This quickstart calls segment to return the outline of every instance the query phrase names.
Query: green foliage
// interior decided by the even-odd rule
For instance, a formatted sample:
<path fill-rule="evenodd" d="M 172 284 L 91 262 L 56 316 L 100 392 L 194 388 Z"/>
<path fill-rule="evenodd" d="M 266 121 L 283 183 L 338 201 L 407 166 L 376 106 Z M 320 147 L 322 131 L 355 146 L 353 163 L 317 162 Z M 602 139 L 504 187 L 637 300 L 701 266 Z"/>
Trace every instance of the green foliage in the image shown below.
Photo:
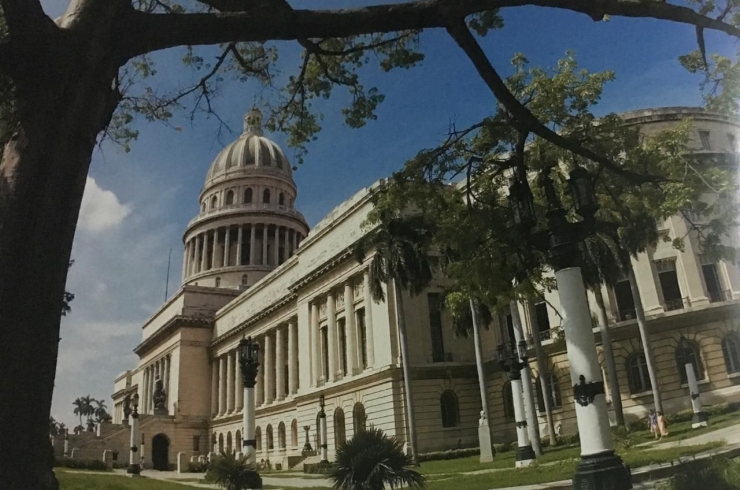
<path fill-rule="evenodd" d="M 681 463 L 675 475 L 670 481 L 657 488 L 661 490 L 694 490 L 698 488 L 710 488 L 714 490 L 736 490 L 740 488 L 740 461 L 721 456 L 716 456 L 706 460 Z"/>
<path fill-rule="evenodd" d="M 54 464 L 55 467 L 61 467 L 73 469 L 79 469 L 99 471 L 110 471 L 102 460 L 92 459 L 79 459 L 63 458 L 61 459 L 55 459 Z"/>
<path fill-rule="evenodd" d="M 205 462 L 189 462 L 187 465 L 187 469 L 188 473 L 206 473 L 209 468 L 209 463 Z"/>
<path fill-rule="evenodd" d="M 245 490 L 251 488 L 262 488 L 261 478 L 252 464 L 248 464 L 246 455 L 238 458 L 232 453 L 217 456 L 211 463 L 206 473 L 205 477 L 206 481 L 216 484 L 227 490 Z"/>
<path fill-rule="evenodd" d="M 379 429 L 372 427 L 366 430 L 356 433 L 352 439 L 340 445 L 337 450 L 335 468 L 331 475 L 334 490 L 382 490 L 387 487 L 394 489 L 403 487 L 418 488 L 424 488 L 424 477 L 416 471 L 408 468 L 412 463 L 411 458 L 404 454 L 402 444 L 394 437 L 389 437 Z"/>
<path fill-rule="evenodd" d="M 480 448 L 468 448 L 466 449 L 458 449 L 425 453 L 420 454 L 418 458 L 420 463 L 430 461 L 450 460 L 470 457 L 471 456 L 476 456 L 480 455 Z"/>

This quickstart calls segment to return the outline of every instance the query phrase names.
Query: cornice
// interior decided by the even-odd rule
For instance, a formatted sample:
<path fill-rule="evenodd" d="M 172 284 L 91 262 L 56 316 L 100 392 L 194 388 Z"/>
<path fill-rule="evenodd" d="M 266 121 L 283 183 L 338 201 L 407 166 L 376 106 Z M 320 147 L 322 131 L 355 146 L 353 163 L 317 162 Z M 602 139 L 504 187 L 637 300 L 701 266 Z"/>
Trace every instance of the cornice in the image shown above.
<path fill-rule="evenodd" d="M 145 353 L 165 337 L 177 329 L 182 327 L 187 328 L 213 328 L 214 324 L 213 319 L 200 316 L 191 316 L 177 315 L 173 317 L 149 337 L 134 348 L 133 352 L 141 357 Z M 183 325 L 183 323 L 188 323 L 188 325 Z"/>

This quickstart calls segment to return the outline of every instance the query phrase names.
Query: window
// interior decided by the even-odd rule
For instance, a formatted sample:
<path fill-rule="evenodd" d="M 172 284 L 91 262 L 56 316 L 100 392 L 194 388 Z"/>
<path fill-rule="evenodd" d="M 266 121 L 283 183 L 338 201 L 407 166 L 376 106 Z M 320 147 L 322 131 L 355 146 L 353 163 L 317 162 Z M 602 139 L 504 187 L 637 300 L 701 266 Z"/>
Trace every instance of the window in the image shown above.
<path fill-rule="evenodd" d="M 691 363 L 693 366 L 697 381 L 705 379 L 704 369 L 700 354 L 698 345 L 694 342 L 686 340 L 689 347 L 687 355 L 682 351 L 680 344 L 676 349 L 676 361 L 682 384 L 687 383 L 686 364 Z"/>
<path fill-rule="evenodd" d="M 282 206 L 285 204 L 285 198 L 284 193 L 280 193 L 278 199 L 278 204 Z"/>
<path fill-rule="evenodd" d="M 499 317 L 500 338 L 502 343 L 515 340 L 514 332 L 513 319 L 509 309 L 509 313 L 502 313 Z"/>
<path fill-rule="evenodd" d="M 562 401 L 558 379 L 551 373 L 547 373 L 544 378 L 545 385 L 545 389 L 547 393 L 550 409 L 562 408 Z M 538 412 L 544 412 L 545 407 L 541 384 L 538 378 L 535 383 L 535 389 L 537 400 Z"/>
<path fill-rule="evenodd" d="M 724 338 L 722 342 L 722 350 L 726 366 L 726 369 L 728 373 L 740 372 L 740 336 L 735 333 L 731 333 Z"/>
<path fill-rule="evenodd" d="M 347 358 L 346 351 L 347 353 L 346 324 L 345 319 L 340 319 L 337 323 L 339 342 L 339 349 L 340 363 L 342 368 L 342 372 L 347 376 Z"/>
<path fill-rule="evenodd" d="M 253 192 L 251 188 L 247 188 L 244 193 L 244 203 L 252 203 L 252 198 Z"/>
<path fill-rule="evenodd" d="M 297 447 L 298 445 L 298 423 L 296 419 L 294 419 L 291 424 L 291 442 L 293 447 Z"/>
<path fill-rule="evenodd" d="M 551 331 L 550 333 L 551 326 L 549 320 L 549 316 L 548 312 L 547 303 L 543 301 L 535 305 L 535 312 L 538 329 L 540 333 L 540 338 L 544 340 L 551 338 Z"/>
<path fill-rule="evenodd" d="M 711 149 L 710 140 L 710 132 L 706 130 L 700 130 L 698 131 L 701 143 L 701 149 L 705 150 L 709 150 Z"/>
<path fill-rule="evenodd" d="M 270 203 L 270 193 L 269 189 L 265 189 L 263 193 L 263 203 L 268 204 Z"/>
<path fill-rule="evenodd" d="M 231 454 L 233 449 L 232 442 L 232 437 L 231 432 L 227 432 L 226 445 L 226 454 Z"/>
<path fill-rule="evenodd" d="M 219 434 L 218 443 L 218 450 L 219 454 L 223 454 L 224 452 L 224 439 L 223 434 Z"/>
<path fill-rule="evenodd" d="M 358 346 L 359 352 L 360 367 L 364 370 L 368 366 L 367 349 L 367 340 L 365 318 L 365 309 L 359 309 L 356 313 L 356 325 L 358 337 L 360 341 Z"/>
<path fill-rule="evenodd" d="M 459 411 L 457 398 L 453 391 L 447 390 L 440 396 L 440 402 L 442 421 L 442 426 L 446 428 L 459 426 Z"/>
<path fill-rule="evenodd" d="M 432 349 L 432 362 L 444 362 L 445 358 L 444 345 L 441 317 L 441 299 L 439 293 L 429 293 L 427 296 Z"/>
<path fill-rule="evenodd" d="M 636 318 L 635 307 L 630 282 L 628 278 L 624 278 L 615 283 L 614 289 L 614 293 L 616 301 L 618 321 L 624 321 L 634 319 Z"/>
<path fill-rule="evenodd" d="M 628 376 L 628 380 L 631 393 L 639 393 L 651 390 L 652 388 L 651 382 L 648 371 L 645 355 L 641 352 L 630 355 L 626 362 L 626 368 Z"/>
<path fill-rule="evenodd" d="M 271 424 L 267 426 L 266 431 L 267 450 L 269 451 L 274 449 L 273 438 L 273 433 L 272 426 Z"/>
<path fill-rule="evenodd" d="M 235 452 L 239 452 L 242 451 L 243 447 L 243 443 L 241 433 L 238 429 L 235 434 Z"/>
<path fill-rule="evenodd" d="M 328 329 L 325 325 L 321 330 L 322 366 L 322 371 L 325 382 L 329 380 L 329 371 L 328 334 Z"/>
<path fill-rule="evenodd" d="M 355 404 L 353 411 L 353 429 L 355 434 L 362 431 L 366 430 L 366 425 L 367 419 L 364 407 L 361 402 Z"/>
<path fill-rule="evenodd" d="M 345 427 L 345 418 L 343 410 L 341 408 L 337 408 L 334 413 L 334 424 L 335 448 L 337 448 L 342 444 L 346 442 Z"/>
<path fill-rule="evenodd" d="M 702 271 L 710 302 L 718 302 L 726 300 L 723 293 L 716 263 L 709 261 L 702 256 L 701 261 Z"/>
<path fill-rule="evenodd" d="M 234 204 L 234 192 L 230 190 L 229 190 L 226 195 L 226 199 L 225 203 L 226 205 L 230 205 Z"/>
<path fill-rule="evenodd" d="M 661 287 L 663 294 L 666 312 L 684 308 L 683 300 L 677 276 L 675 260 L 669 259 L 665 260 L 659 260 L 655 262 Z"/>
<path fill-rule="evenodd" d="M 217 206 L 218 200 L 216 196 L 213 196 L 211 199 L 210 209 L 215 209 Z"/>
<path fill-rule="evenodd" d="M 278 427 L 278 439 L 279 449 L 286 449 L 286 433 L 285 424 L 281 421 Z"/>
<path fill-rule="evenodd" d="M 201 212 L 205 212 L 206 210 L 206 204 L 204 201 L 201 206 Z"/>
<path fill-rule="evenodd" d="M 735 152 L 736 150 L 736 140 L 734 134 L 728 133 L 727 135 L 728 139 L 729 149 L 730 152 Z"/>
<path fill-rule="evenodd" d="M 516 419 L 515 418 L 512 385 L 510 381 L 507 381 L 504 385 L 502 390 L 504 410 L 504 415 L 506 420 L 509 421 Z"/>
<path fill-rule="evenodd" d="M 241 284 L 243 285 L 247 285 L 248 280 L 248 276 L 245 274 L 241 276 Z"/>
<path fill-rule="evenodd" d="M 260 427 L 256 427 L 255 432 L 255 441 L 256 451 L 262 451 L 261 429 Z"/>
<path fill-rule="evenodd" d="M 194 435 L 193 438 L 193 451 L 195 452 L 199 452 L 200 450 L 200 435 Z"/>
<path fill-rule="evenodd" d="M 220 287 L 221 283 L 221 279 L 220 277 L 216 277 L 215 280 L 215 287 Z"/>

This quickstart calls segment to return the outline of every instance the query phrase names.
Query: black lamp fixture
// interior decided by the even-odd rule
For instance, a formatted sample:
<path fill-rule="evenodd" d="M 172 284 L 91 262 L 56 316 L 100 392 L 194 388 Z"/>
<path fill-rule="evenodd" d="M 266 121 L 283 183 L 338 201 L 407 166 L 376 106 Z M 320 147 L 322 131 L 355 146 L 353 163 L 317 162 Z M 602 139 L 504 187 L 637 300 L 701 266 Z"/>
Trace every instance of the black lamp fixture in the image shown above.
<path fill-rule="evenodd" d="M 525 367 L 528 360 L 528 348 L 525 340 L 521 340 L 518 344 L 512 340 L 507 343 L 502 343 L 497 346 L 497 358 L 499 365 L 503 371 L 507 371 L 509 375 L 510 379 L 521 379 L 521 370 Z"/>
<path fill-rule="evenodd" d="M 319 398 L 319 404 L 321 408 L 322 412 L 324 410 L 325 406 L 325 395 L 323 394 L 321 394 Z"/>
<path fill-rule="evenodd" d="M 246 337 L 241 339 L 238 346 L 240 367 L 241 365 L 243 383 L 246 388 L 254 388 L 256 384 L 256 379 L 259 366 L 259 352 L 260 348 L 259 344 L 250 337 Z"/>
<path fill-rule="evenodd" d="M 132 398 L 133 410 L 132 416 L 137 417 L 138 415 L 139 398 L 139 394 L 135 393 Z"/>

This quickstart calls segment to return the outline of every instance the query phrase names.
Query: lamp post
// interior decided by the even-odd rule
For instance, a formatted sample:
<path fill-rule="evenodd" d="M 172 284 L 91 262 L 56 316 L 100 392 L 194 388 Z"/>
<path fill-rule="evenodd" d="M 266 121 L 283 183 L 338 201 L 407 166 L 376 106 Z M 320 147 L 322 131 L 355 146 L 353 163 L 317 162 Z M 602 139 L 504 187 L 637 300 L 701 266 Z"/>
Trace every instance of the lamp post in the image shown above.
<path fill-rule="evenodd" d="M 501 343 L 497 348 L 497 354 L 498 362 L 503 371 L 507 371 L 510 379 L 517 435 L 518 447 L 516 455 L 516 467 L 528 466 L 534 463 L 536 457 L 529 438 L 523 398 L 521 370 L 525 367 L 528 359 L 526 342 L 522 340 L 517 344 L 512 340 L 508 343 Z"/>
<path fill-rule="evenodd" d="M 256 405 L 255 390 L 256 380 L 259 364 L 259 344 L 250 337 L 241 339 L 239 346 L 239 357 L 244 387 L 243 430 L 243 452 L 249 463 L 256 463 L 255 409 Z"/>
<path fill-rule="evenodd" d="M 321 458 L 320 463 L 324 464 L 328 463 L 327 429 L 326 414 L 324 409 L 325 407 L 325 397 L 322 393 L 319 398 L 320 412 L 319 411 L 320 427 L 320 440 Z"/>
<path fill-rule="evenodd" d="M 703 410 L 703 405 L 701 399 L 693 363 L 691 362 L 694 352 L 690 347 L 686 338 L 683 336 L 680 337 L 680 345 L 681 355 L 684 361 L 687 381 L 691 398 L 691 402 L 693 411 L 692 428 L 706 427 L 708 424 L 708 415 Z"/>
<path fill-rule="evenodd" d="M 139 397 L 138 393 L 133 394 L 133 409 L 131 415 L 130 451 L 130 462 L 126 472 L 131 476 L 136 476 L 140 474 L 140 465 L 137 458 L 139 449 L 137 445 L 139 437 L 139 415 L 138 411 Z"/>
<path fill-rule="evenodd" d="M 578 262 L 579 252 L 576 244 L 594 231 L 594 214 L 599 208 L 589 173 L 584 168 L 577 168 L 571 172 L 568 182 L 576 213 L 584 220 L 570 223 L 559 199 L 551 177 L 550 167 L 541 171 L 539 181 L 547 200 L 546 231 L 532 231 L 537 220 L 531 191 L 525 174 L 518 171 L 510 187 L 509 202 L 515 224 L 522 239 L 527 240 L 535 247 L 548 253 L 550 264 L 554 270 L 564 318 L 563 326 L 575 401 L 576 414 L 581 446 L 581 458 L 573 478 L 573 487 L 582 490 L 599 490 L 605 488 L 620 490 L 632 488 L 629 470 L 615 453 L 611 435 L 604 390 L 585 288 Z"/>
<path fill-rule="evenodd" d="M 69 438 L 68 429 L 65 428 L 64 437 L 64 447 L 63 449 L 64 457 L 67 458 L 69 453 Z"/>

